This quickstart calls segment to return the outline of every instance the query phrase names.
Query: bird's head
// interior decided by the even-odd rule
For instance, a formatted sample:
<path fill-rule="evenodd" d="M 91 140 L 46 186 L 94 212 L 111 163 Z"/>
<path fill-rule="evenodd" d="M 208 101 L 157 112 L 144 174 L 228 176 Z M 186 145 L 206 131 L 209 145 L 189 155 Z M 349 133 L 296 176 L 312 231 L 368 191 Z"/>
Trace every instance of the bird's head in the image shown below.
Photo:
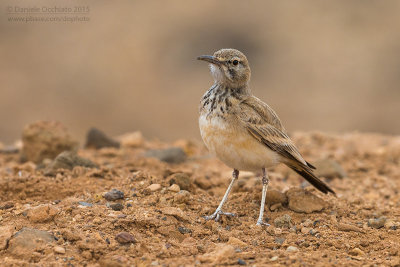
<path fill-rule="evenodd" d="M 236 87 L 242 87 L 247 85 L 250 79 L 251 73 L 248 61 L 245 55 L 241 52 L 235 49 L 222 49 L 215 52 L 212 56 L 206 55 L 199 56 L 197 59 L 209 62 L 210 66 L 211 72 L 216 82 L 222 84 L 235 88 Z"/>

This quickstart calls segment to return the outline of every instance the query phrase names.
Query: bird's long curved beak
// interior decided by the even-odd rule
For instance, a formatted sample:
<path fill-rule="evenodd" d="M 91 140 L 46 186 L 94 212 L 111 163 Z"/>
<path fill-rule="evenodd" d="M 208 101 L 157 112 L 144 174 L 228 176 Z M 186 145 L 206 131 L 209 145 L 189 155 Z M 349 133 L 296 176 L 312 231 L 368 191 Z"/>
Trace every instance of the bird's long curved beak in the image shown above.
<path fill-rule="evenodd" d="M 222 62 L 215 57 L 214 56 L 206 55 L 202 55 L 196 58 L 199 60 L 202 60 L 208 62 L 212 64 L 218 65 L 222 65 L 224 63 Z"/>

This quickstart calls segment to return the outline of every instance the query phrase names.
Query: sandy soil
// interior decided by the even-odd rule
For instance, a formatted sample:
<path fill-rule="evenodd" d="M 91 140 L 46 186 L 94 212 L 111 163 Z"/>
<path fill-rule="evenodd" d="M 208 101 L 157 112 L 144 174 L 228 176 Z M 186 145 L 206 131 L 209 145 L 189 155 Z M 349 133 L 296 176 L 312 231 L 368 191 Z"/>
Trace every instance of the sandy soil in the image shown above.
<path fill-rule="evenodd" d="M 400 196 L 400 137 L 353 133 L 339 136 L 316 133 L 297 133 L 293 137 L 303 155 L 312 163 L 329 159 L 337 162 L 332 172 L 326 171 L 324 180 L 337 192 L 337 197 L 321 194 L 282 165 L 268 171 L 271 178 L 269 200 L 276 203 L 267 203 L 266 216 L 271 226 L 256 227 L 255 223 L 258 215 L 261 187 L 257 174 L 243 173 L 224 209 L 238 215 L 232 218 L 223 217 L 220 222 L 206 221 L 201 216 L 213 213 L 228 185 L 231 170 L 214 158 L 209 156 L 201 143 L 180 140 L 172 144 L 166 144 L 156 141 L 139 143 L 132 147 L 121 144 L 121 148 L 80 149 L 77 154 L 94 162 L 100 168 L 75 167 L 71 170 L 59 169 L 53 174 L 44 175 L 50 162 L 45 160 L 44 164 L 20 163 L 20 155 L 11 151 L 0 153 L 0 260 L 3 266 L 159 266 L 225 265 L 274 266 L 400 266 Z M 296 212 L 286 191 L 294 187 L 303 187 L 313 197 L 310 204 L 323 203 L 322 210 L 309 213 Z M 189 157 L 182 163 L 168 163 L 146 156 L 146 150 L 181 146 Z"/>

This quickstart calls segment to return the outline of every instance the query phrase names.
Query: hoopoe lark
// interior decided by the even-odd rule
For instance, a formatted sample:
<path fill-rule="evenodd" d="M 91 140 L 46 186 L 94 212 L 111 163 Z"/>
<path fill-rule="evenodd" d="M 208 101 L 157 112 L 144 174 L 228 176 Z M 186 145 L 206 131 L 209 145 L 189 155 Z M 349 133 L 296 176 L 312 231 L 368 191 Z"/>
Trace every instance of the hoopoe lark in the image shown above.
<path fill-rule="evenodd" d="M 200 56 L 196 59 L 210 63 L 211 73 L 215 81 L 211 88 L 205 93 L 200 102 L 200 112 L 199 123 L 202 139 L 211 153 L 217 156 L 220 160 L 233 169 L 232 180 L 222 200 L 214 213 L 204 218 L 208 220 L 212 219 L 219 220 L 220 215 L 234 215 L 222 211 L 222 207 L 239 175 L 239 170 L 254 171 L 262 170 L 262 200 L 257 225 L 269 225 L 263 222 L 264 205 L 269 181 L 266 169 L 282 162 L 299 174 L 324 194 L 330 192 L 335 194 L 331 188 L 313 174 L 314 167 L 303 158 L 287 133 L 276 113 L 265 103 L 250 93 L 249 82 L 251 73 L 248 61 L 245 55 L 236 49 L 221 49 L 212 56 L 206 55 Z"/>

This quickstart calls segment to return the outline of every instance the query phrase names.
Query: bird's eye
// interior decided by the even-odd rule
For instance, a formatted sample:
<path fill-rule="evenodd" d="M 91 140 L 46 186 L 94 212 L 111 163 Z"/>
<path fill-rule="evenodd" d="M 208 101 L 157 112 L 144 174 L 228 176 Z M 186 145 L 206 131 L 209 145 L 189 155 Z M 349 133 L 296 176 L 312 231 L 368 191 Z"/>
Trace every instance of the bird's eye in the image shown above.
<path fill-rule="evenodd" d="M 237 60 L 233 60 L 232 64 L 233 62 L 233 65 L 238 65 L 239 61 Z"/>

